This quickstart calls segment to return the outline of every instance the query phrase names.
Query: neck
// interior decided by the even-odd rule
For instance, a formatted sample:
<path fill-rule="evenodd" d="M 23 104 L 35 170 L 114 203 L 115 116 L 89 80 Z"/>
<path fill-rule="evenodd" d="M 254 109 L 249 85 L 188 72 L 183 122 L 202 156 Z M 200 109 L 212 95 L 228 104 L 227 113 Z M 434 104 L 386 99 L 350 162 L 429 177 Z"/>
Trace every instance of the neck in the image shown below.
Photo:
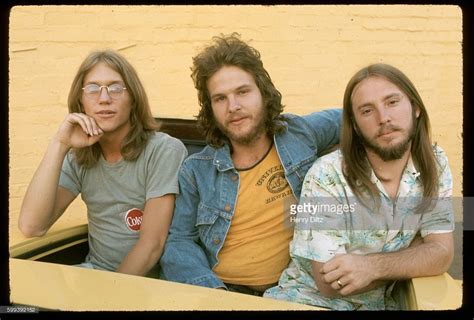
<path fill-rule="evenodd" d="M 393 199 L 396 199 L 400 182 L 402 175 L 407 163 L 410 156 L 410 148 L 405 153 L 400 159 L 385 161 L 376 154 L 369 150 L 366 150 L 368 160 L 374 172 L 377 177 L 381 182 L 389 196 Z"/>
<path fill-rule="evenodd" d="M 366 150 L 368 160 L 371 166 L 375 173 L 381 180 L 385 180 L 400 179 L 403 172 L 410 156 L 410 149 L 405 152 L 405 153 L 400 159 L 385 161 L 376 154 L 370 150 Z"/>
<path fill-rule="evenodd" d="M 247 168 L 251 167 L 256 163 L 262 159 L 268 151 L 270 147 L 272 142 L 266 133 L 263 133 L 256 139 L 249 144 L 241 144 L 231 141 L 233 150 L 232 154 L 232 158 L 235 168 Z"/>
<path fill-rule="evenodd" d="M 115 131 L 115 132 L 104 133 L 99 142 L 104 159 L 108 162 L 115 162 L 119 161 L 122 157 L 121 152 L 121 148 L 124 141 L 130 130 L 129 126 L 123 128 L 124 130 Z"/>

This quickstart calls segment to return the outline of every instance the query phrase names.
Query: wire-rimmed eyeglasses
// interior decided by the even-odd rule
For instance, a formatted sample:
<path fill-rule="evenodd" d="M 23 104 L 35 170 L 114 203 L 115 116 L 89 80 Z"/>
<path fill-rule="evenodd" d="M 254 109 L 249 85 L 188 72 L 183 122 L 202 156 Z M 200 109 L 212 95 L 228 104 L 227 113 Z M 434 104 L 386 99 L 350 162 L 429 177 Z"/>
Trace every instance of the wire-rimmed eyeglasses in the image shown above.
<path fill-rule="evenodd" d="M 99 97 L 102 90 L 102 88 L 106 88 L 108 94 L 111 98 L 116 99 L 121 97 L 126 87 L 123 87 L 123 85 L 116 83 L 108 86 L 102 85 L 104 86 L 100 86 L 96 84 L 91 84 L 87 85 L 84 87 L 82 89 L 87 97 L 92 98 L 97 98 Z"/>

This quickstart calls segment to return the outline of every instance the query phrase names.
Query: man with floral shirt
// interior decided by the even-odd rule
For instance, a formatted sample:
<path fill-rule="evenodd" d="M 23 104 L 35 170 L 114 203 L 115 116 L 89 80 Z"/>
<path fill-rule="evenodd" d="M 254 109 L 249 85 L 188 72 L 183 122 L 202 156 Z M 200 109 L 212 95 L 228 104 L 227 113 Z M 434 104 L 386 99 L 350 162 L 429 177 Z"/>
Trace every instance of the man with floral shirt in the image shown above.
<path fill-rule="evenodd" d="M 386 309 L 397 309 L 398 305 L 391 295 L 395 280 L 440 274 L 448 270 L 453 258 L 453 213 L 450 201 L 452 193 L 452 178 L 445 154 L 441 148 L 431 143 L 429 121 L 425 106 L 411 81 L 399 70 L 389 65 L 375 64 L 362 69 L 354 75 L 347 86 L 344 97 L 343 121 L 340 141 L 341 149 L 317 160 L 309 171 L 305 179 L 299 204 L 291 207 L 292 220 L 296 223 L 294 237 L 290 245 L 291 264 L 281 275 L 278 286 L 268 289 L 264 296 L 341 310 Z M 419 232 L 422 239 L 415 238 Z"/>

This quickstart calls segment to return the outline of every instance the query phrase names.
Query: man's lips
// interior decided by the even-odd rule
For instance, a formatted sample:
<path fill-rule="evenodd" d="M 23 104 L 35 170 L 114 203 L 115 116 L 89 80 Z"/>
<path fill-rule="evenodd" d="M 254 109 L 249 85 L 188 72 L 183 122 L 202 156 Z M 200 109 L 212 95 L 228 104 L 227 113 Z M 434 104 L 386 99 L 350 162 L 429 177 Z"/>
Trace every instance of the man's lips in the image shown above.
<path fill-rule="evenodd" d="M 98 114 L 115 114 L 115 111 L 109 110 L 102 110 L 98 112 L 95 113 Z"/>
<path fill-rule="evenodd" d="M 396 131 L 397 130 L 386 130 L 388 131 L 383 131 L 379 133 L 379 137 L 380 137 L 391 134 L 392 133 Z"/>
<path fill-rule="evenodd" d="M 239 118 L 234 118 L 229 120 L 228 123 L 231 124 L 238 124 L 240 123 L 248 117 L 237 117 Z"/>
<path fill-rule="evenodd" d="M 102 110 L 100 111 L 95 113 L 98 117 L 103 118 L 108 118 L 112 117 L 117 113 L 111 110 Z"/>
<path fill-rule="evenodd" d="M 382 127 L 380 131 L 379 129 L 378 136 L 379 137 L 380 137 L 384 136 L 389 135 L 397 131 L 399 131 L 400 128 L 390 125 L 391 126 Z"/>

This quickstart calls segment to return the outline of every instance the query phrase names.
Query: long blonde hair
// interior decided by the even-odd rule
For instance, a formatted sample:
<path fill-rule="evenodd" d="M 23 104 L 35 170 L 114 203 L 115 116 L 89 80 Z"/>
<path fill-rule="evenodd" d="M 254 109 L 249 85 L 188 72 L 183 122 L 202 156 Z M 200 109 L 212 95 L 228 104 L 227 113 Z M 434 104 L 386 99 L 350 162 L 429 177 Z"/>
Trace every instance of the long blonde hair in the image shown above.
<path fill-rule="evenodd" d="M 68 98 L 68 108 L 70 113 L 78 112 L 84 114 L 84 109 L 81 101 L 83 82 L 85 77 L 91 69 L 99 63 L 103 62 L 121 75 L 128 93 L 130 95 L 132 107 L 131 108 L 130 121 L 131 127 L 129 132 L 121 147 L 121 154 L 124 159 L 130 161 L 135 160 L 140 154 L 144 148 L 149 138 L 150 133 L 156 131 L 159 127 L 152 115 L 146 93 L 142 84 L 134 68 L 123 56 L 112 50 L 92 51 L 85 59 L 80 66 L 72 83 Z M 100 144 L 96 143 L 88 147 L 73 150 L 77 163 L 86 167 L 93 167 L 97 162 L 101 153 Z"/>

